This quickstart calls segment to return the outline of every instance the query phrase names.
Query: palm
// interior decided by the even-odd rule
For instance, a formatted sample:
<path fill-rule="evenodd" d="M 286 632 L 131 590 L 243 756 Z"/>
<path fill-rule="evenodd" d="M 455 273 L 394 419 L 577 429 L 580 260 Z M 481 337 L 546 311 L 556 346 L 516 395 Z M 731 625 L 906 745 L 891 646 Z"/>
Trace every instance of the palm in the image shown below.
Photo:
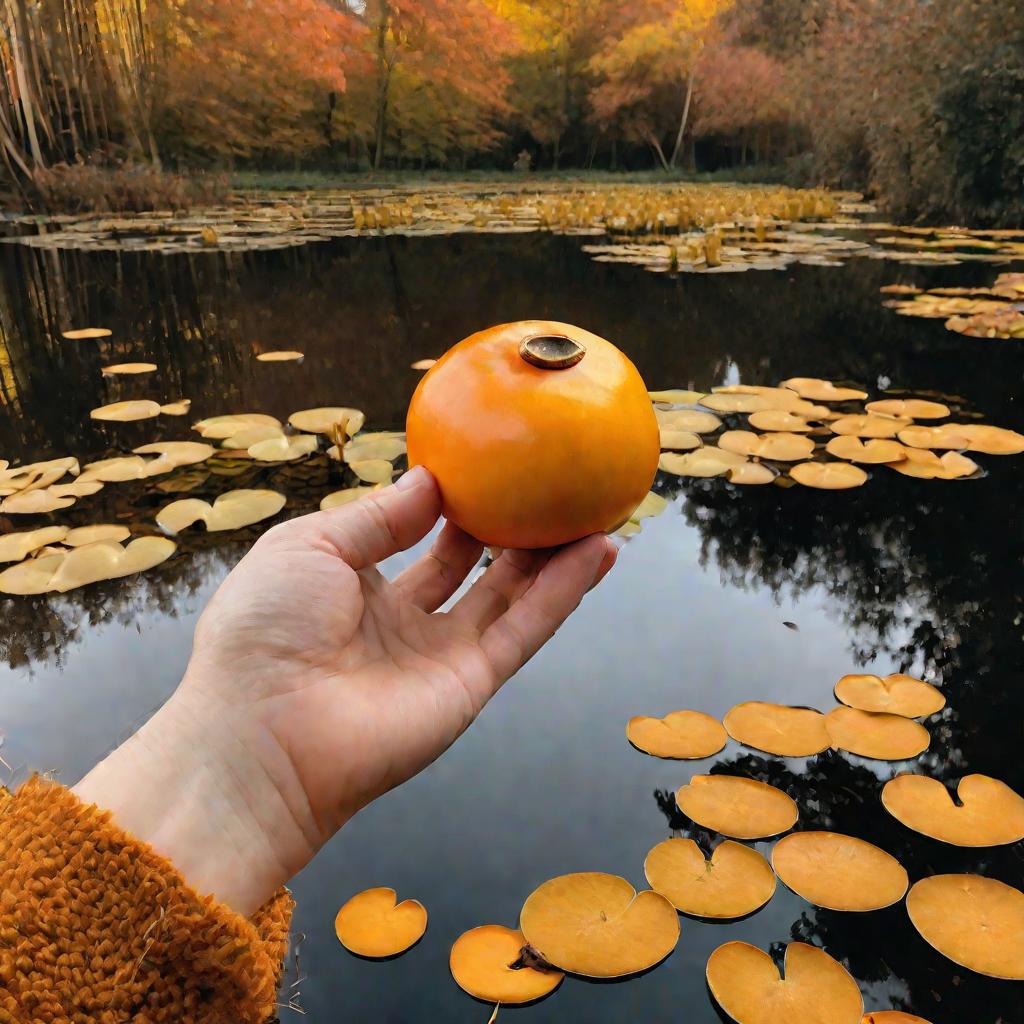
<path fill-rule="evenodd" d="M 201 620 L 190 675 L 226 703 L 252 717 L 288 758 L 318 829 L 325 838 L 368 801 L 426 767 L 464 731 L 498 687 L 547 640 L 593 582 L 610 567 L 613 557 L 606 541 L 587 541 L 559 552 L 505 552 L 447 613 L 435 611 L 453 596 L 481 555 L 482 545 L 448 524 L 430 553 L 390 583 L 374 568 L 377 561 L 418 541 L 435 523 L 440 506 L 432 481 L 424 473 L 425 486 L 299 520 L 269 533 L 235 569 Z"/>

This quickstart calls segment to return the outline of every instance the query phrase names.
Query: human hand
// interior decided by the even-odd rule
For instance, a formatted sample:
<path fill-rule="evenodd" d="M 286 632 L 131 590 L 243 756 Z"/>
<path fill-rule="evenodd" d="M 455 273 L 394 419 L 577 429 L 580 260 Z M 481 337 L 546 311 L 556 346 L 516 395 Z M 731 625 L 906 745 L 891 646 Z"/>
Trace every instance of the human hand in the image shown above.
<path fill-rule="evenodd" d="M 167 856 L 192 885 L 249 916 L 309 859 L 360 808 L 429 765 L 469 726 L 496 690 L 539 649 L 615 562 L 616 549 L 608 538 L 595 535 L 556 551 L 505 551 L 447 613 L 437 611 L 459 588 L 482 554 L 482 545 L 450 523 L 443 528 L 431 552 L 388 583 L 375 564 L 423 539 L 440 516 L 441 499 L 431 474 L 418 467 L 387 488 L 349 506 L 296 519 L 270 530 L 235 568 L 207 607 L 196 630 L 193 654 L 181 687 L 150 722 L 74 787 L 80 799 L 112 810 L 116 822 Z"/>

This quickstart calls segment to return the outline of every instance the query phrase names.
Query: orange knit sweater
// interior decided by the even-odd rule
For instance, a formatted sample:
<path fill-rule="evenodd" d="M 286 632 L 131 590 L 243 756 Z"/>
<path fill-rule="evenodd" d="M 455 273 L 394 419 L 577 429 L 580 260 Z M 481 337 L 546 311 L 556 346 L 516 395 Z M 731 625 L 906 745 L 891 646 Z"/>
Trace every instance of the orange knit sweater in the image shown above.
<path fill-rule="evenodd" d="M 55 1024 L 64 1022 L 109 1024 L 173 1022 L 177 1024 L 259 1024 L 272 1014 L 286 947 L 292 900 L 284 889 L 249 920 L 189 888 L 169 861 L 113 824 L 109 813 L 83 804 L 64 787 L 35 777 L 13 795 L 0 787 L 0 1024 Z"/>

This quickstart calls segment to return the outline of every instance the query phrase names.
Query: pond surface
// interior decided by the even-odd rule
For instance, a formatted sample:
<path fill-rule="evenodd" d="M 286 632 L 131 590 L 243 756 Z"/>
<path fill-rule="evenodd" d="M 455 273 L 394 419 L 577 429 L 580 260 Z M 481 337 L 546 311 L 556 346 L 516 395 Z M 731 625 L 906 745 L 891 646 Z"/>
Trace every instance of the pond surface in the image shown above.
<path fill-rule="evenodd" d="M 294 883 L 301 982 L 292 992 L 313 1021 L 486 1021 L 490 1010 L 461 993 L 447 972 L 449 946 L 463 930 L 486 922 L 515 924 L 522 901 L 543 880 L 573 870 L 611 871 L 642 887 L 644 854 L 674 829 L 708 838 L 674 815 L 671 793 L 696 773 L 732 771 L 780 785 L 800 803 L 802 828 L 825 828 L 870 839 L 901 859 L 913 880 L 945 871 L 975 871 L 1023 886 L 1022 847 L 962 851 L 913 834 L 887 815 L 878 799 L 882 781 L 907 768 L 836 753 L 782 760 L 730 745 L 708 762 L 662 762 L 631 749 L 623 734 L 629 717 L 691 707 L 720 716 L 739 700 L 763 699 L 830 709 L 837 678 L 855 670 L 921 673 L 943 688 L 948 708 L 930 722 L 932 749 L 911 766 L 951 782 L 972 771 L 993 775 L 1024 792 L 1024 608 L 1022 604 L 1024 461 L 979 455 L 983 479 L 957 482 L 913 481 L 881 467 L 860 490 L 836 493 L 659 477 L 671 507 L 626 544 L 617 568 L 548 647 L 495 698 L 476 726 L 427 772 L 357 816 Z M 48 252 L 1 245 L 0 456 L 13 462 L 69 454 L 94 458 L 152 440 L 187 438 L 190 420 L 230 412 L 261 411 L 283 418 L 297 409 L 333 404 L 362 407 L 371 429 L 400 428 L 417 375 L 408 365 L 491 323 L 537 316 L 574 322 L 613 339 L 634 359 L 652 388 L 776 382 L 799 374 L 944 396 L 1000 426 L 1023 429 L 1024 346 L 952 335 L 940 322 L 902 319 L 880 305 L 879 286 L 893 282 L 960 285 L 989 283 L 996 267 L 923 268 L 856 259 L 844 267 L 679 277 L 590 261 L 571 237 L 473 236 L 341 240 L 278 252 L 180 255 Z M 35 769 L 72 783 L 169 696 L 186 664 L 196 615 L 257 531 L 220 538 L 197 532 L 171 561 L 141 577 L 52 598 L 0 599 L 0 750 L 18 780 Z M 615 985 L 569 979 L 553 997 L 531 1008 L 502 1011 L 499 1020 L 712 1024 L 721 1019 L 703 980 L 706 958 L 722 942 L 738 938 L 775 951 L 794 939 L 820 944 L 858 978 L 868 1009 L 903 1008 L 939 1024 L 1021 1024 L 1024 986 L 974 976 L 933 952 L 910 926 L 903 906 L 864 915 L 817 910 L 781 886 L 769 906 L 749 919 L 726 925 L 683 919 L 680 944 L 663 966 Z M 431 921 L 424 941 L 393 963 L 370 963 L 348 956 L 332 934 L 335 911 L 354 891 L 385 884 L 426 903 Z M 192 496 L 209 497 L 231 486 L 274 486 L 290 495 L 286 514 L 299 514 L 342 485 L 337 468 L 317 460 L 186 480 Z M 150 521 L 169 494 L 131 483 L 80 501 L 61 522 Z M 93 424 L 88 410 L 123 398 L 193 399 L 192 418 L 130 424 Z M 157 375 L 103 379 L 100 365 L 131 360 L 155 361 Z M 114 338 L 99 342 L 62 342 L 61 327 L 109 326 Z M 303 364 L 260 364 L 252 358 L 259 349 L 301 349 Z M 35 517 L 0 520 L 0 532 L 36 525 Z"/>

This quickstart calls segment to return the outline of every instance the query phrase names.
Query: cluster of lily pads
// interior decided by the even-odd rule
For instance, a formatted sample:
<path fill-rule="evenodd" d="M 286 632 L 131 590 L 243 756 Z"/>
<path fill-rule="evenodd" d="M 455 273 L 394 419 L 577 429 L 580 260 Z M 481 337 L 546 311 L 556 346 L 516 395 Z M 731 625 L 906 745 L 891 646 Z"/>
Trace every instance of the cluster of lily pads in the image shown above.
<path fill-rule="evenodd" d="M 227 251 L 282 248 L 342 237 L 369 235 L 431 235 L 461 233 L 525 233 L 541 231 L 571 235 L 675 235 L 692 230 L 708 231 L 718 224 L 744 223 L 763 234 L 764 228 L 859 211 L 856 195 L 780 187 L 689 184 L 654 186 L 591 185 L 585 188 L 556 183 L 523 183 L 488 187 L 464 185 L 437 186 L 427 190 L 409 188 L 291 192 L 238 192 L 228 205 L 182 213 L 159 211 L 135 215 L 84 214 L 13 218 L 13 223 L 40 230 L 5 240 L 41 248 L 149 251 L 172 253 L 209 249 Z"/>
<path fill-rule="evenodd" d="M 971 337 L 995 339 L 1024 338 L 1024 273 L 1003 273 L 990 288 L 948 287 L 933 288 L 926 291 L 909 285 L 897 284 L 884 286 L 881 291 L 885 294 L 899 297 L 887 300 L 884 304 L 904 316 L 944 320 L 946 329 Z"/>
<path fill-rule="evenodd" d="M 972 422 L 941 422 L 952 414 L 948 404 L 923 398 L 881 398 L 870 402 L 866 391 L 821 379 L 797 377 L 782 382 L 779 386 L 731 385 L 715 388 L 710 394 L 686 390 L 651 391 L 661 432 L 661 471 L 684 477 L 723 477 L 737 485 L 794 485 L 827 490 L 841 490 L 862 486 L 869 478 L 864 466 L 884 468 L 913 478 L 933 480 L 973 479 L 982 476 L 980 467 L 963 452 L 1003 455 L 1024 453 L 1024 435 L 1004 428 Z M 659 513 L 665 503 L 654 494 L 633 519 Z M 748 429 L 728 429 L 722 417 L 746 416 Z"/>
<path fill-rule="evenodd" d="M 903 903 L 914 928 L 939 953 L 968 970 L 994 978 L 1024 981 L 1024 892 L 981 874 L 935 874 L 911 885 L 907 871 L 894 856 L 861 838 L 827 831 L 792 831 L 801 817 L 797 803 L 779 788 L 737 774 L 696 775 L 674 795 L 677 807 L 690 822 L 722 837 L 709 858 L 693 839 L 672 836 L 651 848 L 642 867 L 650 889 L 638 892 L 625 878 L 598 872 L 568 874 L 546 881 L 524 901 L 517 928 L 491 923 L 464 932 L 451 947 L 450 968 L 456 982 L 469 994 L 498 1006 L 524 1004 L 551 994 L 567 975 L 601 979 L 627 977 L 655 967 L 675 949 L 681 932 L 679 915 L 717 921 L 736 920 L 760 911 L 773 898 L 778 880 L 812 905 L 833 911 L 867 913 Z M 730 738 L 741 745 L 779 757 L 808 757 L 833 749 L 880 761 L 905 762 L 921 756 L 931 744 L 930 731 L 920 722 L 942 711 L 946 699 L 935 686 L 910 676 L 845 675 L 833 689 L 838 705 L 828 712 L 756 701 L 737 704 L 720 720 L 697 710 L 674 711 L 663 718 L 633 717 L 625 727 L 628 740 L 637 750 L 665 760 L 701 760 L 719 754 Z M 738 1024 L 787 1024 L 808 1019 L 848 1024 L 929 1024 L 921 1018 L 894 1009 L 865 1014 L 860 987 L 842 964 L 820 949 L 797 941 L 787 946 L 783 978 L 767 951 L 733 940 L 713 951 L 705 969 L 709 989 L 722 1010 Z M 972 774 L 959 781 L 956 802 L 940 780 L 915 772 L 896 774 L 880 787 L 880 805 L 907 829 L 955 847 L 982 849 L 1024 841 L 1024 799 L 1001 780 Z M 378 887 L 353 896 L 336 915 L 336 933 L 343 946 L 364 957 L 391 957 L 410 949 L 425 933 L 428 911 L 416 900 L 397 901 L 395 890 Z M 745 842 L 779 837 L 768 859 Z"/>

